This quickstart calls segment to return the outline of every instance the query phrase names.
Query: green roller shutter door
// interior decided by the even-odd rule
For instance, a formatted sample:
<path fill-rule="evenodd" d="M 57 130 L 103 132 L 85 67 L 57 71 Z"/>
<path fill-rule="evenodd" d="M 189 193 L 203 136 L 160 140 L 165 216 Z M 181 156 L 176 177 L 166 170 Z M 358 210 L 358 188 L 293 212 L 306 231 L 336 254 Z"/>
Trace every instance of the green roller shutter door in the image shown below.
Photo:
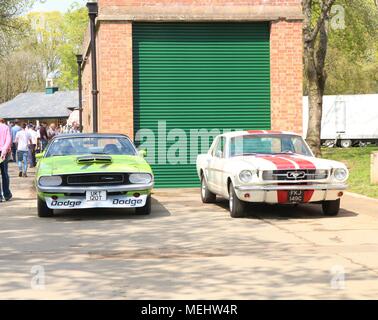
<path fill-rule="evenodd" d="M 183 129 L 187 134 L 187 158 L 180 164 L 164 163 L 164 158 L 158 163 L 158 146 L 156 145 L 153 168 L 157 187 L 181 187 L 198 186 L 199 182 L 196 173 L 194 160 L 189 151 L 190 146 L 189 129 L 270 129 L 270 60 L 269 23 L 134 23 L 133 28 L 134 126 L 134 133 L 141 129 L 151 129 L 155 134 L 161 153 L 165 150 L 163 139 L 158 139 L 158 121 L 165 121 L 167 134 L 173 129 Z M 173 141 L 166 144 L 168 149 Z"/>

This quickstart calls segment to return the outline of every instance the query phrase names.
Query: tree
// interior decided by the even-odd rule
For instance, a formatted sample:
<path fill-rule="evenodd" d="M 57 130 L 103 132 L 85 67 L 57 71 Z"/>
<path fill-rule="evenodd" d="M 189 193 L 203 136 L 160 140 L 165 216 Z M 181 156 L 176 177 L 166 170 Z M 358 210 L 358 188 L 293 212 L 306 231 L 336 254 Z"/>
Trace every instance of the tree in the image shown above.
<path fill-rule="evenodd" d="M 43 91 L 46 77 L 51 76 L 55 77 L 55 82 L 60 88 L 68 90 L 77 89 L 77 65 L 75 56 L 80 50 L 88 20 L 87 9 L 81 8 L 78 4 L 74 4 L 67 13 L 63 14 L 59 12 L 30 13 L 26 16 L 15 16 L 8 21 L 15 27 L 17 19 L 17 24 L 25 26 L 22 31 L 4 33 L 5 40 L 2 44 L 4 54 L 0 59 L 0 103 L 10 100 L 20 93 L 28 91 Z"/>
<path fill-rule="evenodd" d="M 337 0 L 335 4 L 342 8 L 343 13 L 344 25 L 342 28 L 333 28 L 331 22 L 329 28 L 329 38 L 328 55 L 325 68 L 327 75 L 327 82 L 325 90 L 325 94 L 361 94 L 374 93 L 378 92 L 378 28 L 378 11 L 373 0 Z"/>
<path fill-rule="evenodd" d="M 78 82 L 76 55 L 80 52 L 83 41 L 84 33 L 87 28 L 88 22 L 88 12 L 86 8 L 80 8 L 77 4 L 72 6 L 70 10 L 64 15 L 62 26 L 62 30 L 65 38 L 58 50 L 61 61 L 59 69 L 59 77 L 57 78 L 57 82 L 60 87 L 64 89 L 77 89 L 77 80 Z"/>
<path fill-rule="evenodd" d="M 374 93 L 378 92 L 378 32 L 378 13 L 376 9 L 377 1 L 373 0 L 302 0 L 304 19 L 303 33 L 304 39 L 304 70 L 306 75 L 304 89 L 304 93 L 309 96 L 309 119 L 307 135 L 307 140 L 315 155 L 320 155 L 320 142 L 323 94 L 343 94 Z M 338 14 L 337 7 L 342 9 L 344 23 L 343 27 L 336 28 L 332 25 Z"/>
<path fill-rule="evenodd" d="M 329 16 L 332 6 L 336 0 L 321 0 L 317 1 L 309 0 L 302 0 L 302 4 L 304 16 L 303 32 L 304 44 L 304 57 L 305 73 L 307 77 L 308 85 L 309 109 L 309 120 L 306 140 L 316 157 L 321 154 L 320 148 L 321 142 L 320 138 L 322 113 L 323 97 L 326 80 L 326 74 L 324 69 L 327 52 L 328 38 L 328 34 L 326 26 L 326 22 Z M 315 18 L 316 11 L 318 16 Z"/>
<path fill-rule="evenodd" d="M 0 58 L 4 56 L 11 46 L 10 35 L 19 34 L 23 31 L 25 26 L 22 19 L 19 19 L 20 14 L 24 12 L 32 4 L 32 0 L 1 0 L 0 11 Z"/>

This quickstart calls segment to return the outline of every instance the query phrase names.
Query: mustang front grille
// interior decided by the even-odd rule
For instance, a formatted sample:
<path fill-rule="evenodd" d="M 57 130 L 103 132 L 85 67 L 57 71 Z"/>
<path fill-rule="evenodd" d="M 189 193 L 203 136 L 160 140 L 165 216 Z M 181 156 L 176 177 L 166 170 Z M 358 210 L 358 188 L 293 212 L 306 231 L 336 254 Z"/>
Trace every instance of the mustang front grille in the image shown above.
<path fill-rule="evenodd" d="M 64 180 L 66 185 L 71 186 L 79 186 L 81 185 L 86 186 L 109 185 L 119 185 L 123 184 L 128 183 L 128 175 L 120 173 L 101 173 L 97 174 L 81 174 L 67 175 Z"/>
<path fill-rule="evenodd" d="M 304 170 L 299 169 L 297 170 L 276 170 L 264 171 L 262 175 L 263 180 L 270 181 L 293 181 L 314 180 L 320 180 L 327 179 L 329 174 L 329 170 L 302 169 Z"/>

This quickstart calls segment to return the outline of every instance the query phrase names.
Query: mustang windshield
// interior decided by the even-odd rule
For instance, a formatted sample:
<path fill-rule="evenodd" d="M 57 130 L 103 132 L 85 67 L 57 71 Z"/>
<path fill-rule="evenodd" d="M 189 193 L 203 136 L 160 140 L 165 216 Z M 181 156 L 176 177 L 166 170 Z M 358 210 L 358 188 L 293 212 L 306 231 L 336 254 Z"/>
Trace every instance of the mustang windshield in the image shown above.
<path fill-rule="evenodd" d="M 231 143 L 230 156 L 237 156 L 259 154 L 299 154 L 307 156 L 311 156 L 311 152 L 300 136 L 292 135 L 269 135 L 265 134 L 263 135 L 246 135 L 235 137 L 231 139 Z"/>
<path fill-rule="evenodd" d="M 127 138 L 119 137 L 66 137 L 54 140 L 48 149 L 45 156 L 47 157 L 60 156 L 83 155 L 91 154 L 118 155 L 135 155 L 136 151 L 134 146 Z"/>

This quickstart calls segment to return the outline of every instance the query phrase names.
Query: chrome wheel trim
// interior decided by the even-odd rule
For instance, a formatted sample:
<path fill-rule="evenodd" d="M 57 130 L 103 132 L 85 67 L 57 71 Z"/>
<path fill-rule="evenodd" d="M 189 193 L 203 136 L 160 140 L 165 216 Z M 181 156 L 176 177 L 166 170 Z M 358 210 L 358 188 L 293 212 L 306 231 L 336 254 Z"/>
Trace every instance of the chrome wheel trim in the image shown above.
<path fill-rule="evenodd" d="M 232 188 L 229 193 L 229 207 L 230 211 L 233 211 L 233 204 L 234 206 L 233 202 L 234 198 L 233 200 L 233 195 Z"/>
<path fill-rule="evenodd" d="M 205 198 L 206 192 L 206 186 L 204 181 L 204 177 L 202 180 L 201 187 L 201 194 L 203 198 Z"/>

